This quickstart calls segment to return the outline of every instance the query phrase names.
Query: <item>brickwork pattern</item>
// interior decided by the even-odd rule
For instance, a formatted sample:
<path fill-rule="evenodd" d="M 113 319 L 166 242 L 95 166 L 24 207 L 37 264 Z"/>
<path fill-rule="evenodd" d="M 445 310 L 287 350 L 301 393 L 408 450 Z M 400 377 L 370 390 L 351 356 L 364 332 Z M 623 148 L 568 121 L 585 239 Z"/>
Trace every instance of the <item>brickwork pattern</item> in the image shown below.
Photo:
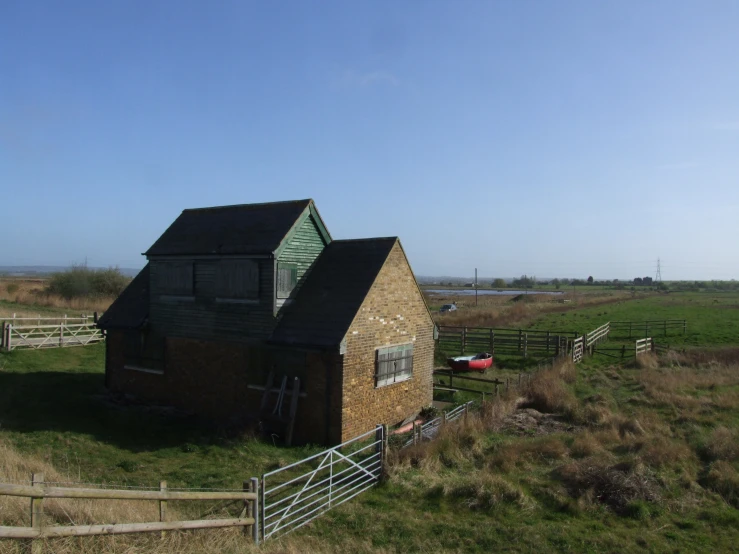
<path fill-rule="evenodd" d="M 343 368 L 343 398 L 341 440 L 345 441 L 371 429 L 378 423 L 393 425 L 416 413 L 423 407 L 431 404 L 433 397 L 432 375 L 434 350 L 433 323 L 400 244 L 396 242 L 346 336 L 347 345 Z M 414 354 L 412 378 L 402 382 L 375 388 L 375 352 L 378 347 L 406 344 L 414 344 Z"/>
<path fill-rule="evenodd" d="M 233 342 L 172 338 L 166 339 L 165 370 L 161 376 L 123 368 L 125 361 L 123 356 L 124 334 L 111 329 L 108 333 L 107 384 L 111 390 L 131 394 L 148 401 L 168 404 L 226 424 L 239 424 L 258 420 L 263 391 L 249 388 L 249 384 L 265 386 L 265 382 L 257 382 L 257 375 L 261 376 L 273 366 L 274 350 L 258 346 L 251 346 Z M 299 398 L 294 433 L 294 443 L 337 443 L 340 439 L 341 405 L 341 357 L 337 354 L 307 353 L 305 357 L 306 376 L 303 383 L 306 396 Z M 290 396 L 286 396 L 282 414 L 289 414 Z M 274 387 L 280 386 L 280 379 L 275 379 Z M 327 421 L 327 412 L 332 420 Z M 330 394 L 325 394 L 330 386 Z"/>

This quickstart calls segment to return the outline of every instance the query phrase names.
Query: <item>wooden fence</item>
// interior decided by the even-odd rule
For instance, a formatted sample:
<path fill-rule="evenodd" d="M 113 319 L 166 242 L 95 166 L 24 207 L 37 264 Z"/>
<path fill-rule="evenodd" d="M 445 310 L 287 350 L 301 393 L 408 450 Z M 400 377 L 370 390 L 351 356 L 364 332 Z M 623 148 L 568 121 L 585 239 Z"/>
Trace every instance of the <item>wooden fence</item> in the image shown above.
<path fill-rule="evenodd" d="M 447 352 L 458 352 L 462 354 L 468 351 L 498 353 L 512 353 L 527 357 L 531 354 L 542 355 L 555 355 L 567 349 L 567 337 L 571 335 L 575 337 L 578 333 L 566 332 L 483 328 L 440 326 L 437 342 L 437 349 Z"/>
<path fill-rule="evenodd" d="M 0 526 L 0 539 L 42 539 L 76 536 L 108 535 L 179 530 L 233 527 L 238 526 L 249 527 L 256 543 L 259 539 L 257 517 L 259 509 L 258 479 L 254 478 L 244 484 L 244 491 L 214 491 L 200 492 L 167 490 L 166 482 L 161 482 L 159 490 L 121 490 L 86 488 L 73 488 L 50 486 L 44 483 L 44 474 L 33 474 L 31 485 L 0 484 L 0 495 L 23 497 L 30 498 L 30 527 Z M 44 502 L 46 498 L 63 499 L 149 500 L 159 501 L 159 521 L 142 523 L 122 523 L 95 525 L 45 526 L 44 521 Z M 240 517 L 223 519 L 166 521 L 167 503 L 169 501 L 198 500 L 243 501 L 244 505 Z M 38 552 L 43 544 L 34 542 L 31 549 Z"/>
<path fill-rule="evenodd" d="M 486 400 L 486 395 L 493 395 L 498 396 L 502 386 L 506 391 L 512 386 L 520 386 L 522 382 L 526 382 L 531 379 L 531 373 L 519 373 L 517 379 L 486 379 L 479 377 L 472 377 L 454 372 L 450 370 L 438 369 L 440 370 L 434 370 L 433 374 L 439 381 L 434 383 L 434 390 L 445 392 L 457 392 L 459 391 L 480 394 L 482 402 Z M 480 383 L 485 385 L 489 385 L 489 389 L 477 389 L 467 388 L 463 386 L 455 385 L 453 381 L 462 382 Z"/>
<path fill-rule="evenodd" d="M 20 348 L 26 348 L 35 349 L 86 345 L 100 341 L 104 338 L 101 330 L 96 326 L 96 317 L 91 320 L 90 318 L 67 318 L 63 319 L 53 318 L 58 322 L 49 324 L 43 323 L 19 325 L 11 322 L 3 321 L 1 329 L 2 339 L 0 346 L 8 351 Z M 37 317 L 32 320 L 38 321 Z"/>
<path fill-rule="evenodd" d="M 572 345 L 571 350 L 573 363 L 579 363 L 583 359 L 584 351 L 584 336 L 582 336 L 572 341 Z"/>
<path fill-rule="evenodd" d="M 635 356 L 637 357 L 642 354 L 653 351 L 653 345 L 652 338 L 647 337 L 647 338 L 637 340 L 635 343 Z"/>
<path fill-rule="evenodd" d="M 678 332 L 685 334 L 687 330 L 687 322 L 684 318 L 680 320 L 658 320 L 636 321 L 617 321 L 611 322 L 611 331 L 620 336 L 625 336 L 628 332 L 628 339 L 635 335 L 647 337 L 659 334 L 666 336 L 671 332 Z"/>

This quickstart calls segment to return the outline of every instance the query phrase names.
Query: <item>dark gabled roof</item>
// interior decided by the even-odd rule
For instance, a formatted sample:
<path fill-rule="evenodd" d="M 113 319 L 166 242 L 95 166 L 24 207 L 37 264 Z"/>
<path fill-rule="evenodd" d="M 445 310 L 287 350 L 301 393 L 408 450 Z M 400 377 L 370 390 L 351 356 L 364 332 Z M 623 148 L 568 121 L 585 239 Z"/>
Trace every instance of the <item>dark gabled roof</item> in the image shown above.
<path fill-rule="evenodd" d="M 269 342 L 299 346 L 326 347 L 338 346 L 343 339 L 394 245 L 399 241 L 396 237 L 355 240 L 333 240 L 321 253 L 291 305 L 287 307 Z"/>
<path fill-rule="evenodd" d="M 250 255 L 271 253 L 275 251 L 301 215 L 313 204 L 311 199 L 257 204 L 249 204 L 184 210 L 179 216 L 145 254 L 149 256 L 164 255 L 196 255 L 217 254 Z"/>
<path fill-rule="evenodd" d="M 102 316 L 98 319 L 98 327 L 103 328 L 138 328 L 145 322 L 149 313 L 149 264 L 147 264 L 131 282 Z"/>

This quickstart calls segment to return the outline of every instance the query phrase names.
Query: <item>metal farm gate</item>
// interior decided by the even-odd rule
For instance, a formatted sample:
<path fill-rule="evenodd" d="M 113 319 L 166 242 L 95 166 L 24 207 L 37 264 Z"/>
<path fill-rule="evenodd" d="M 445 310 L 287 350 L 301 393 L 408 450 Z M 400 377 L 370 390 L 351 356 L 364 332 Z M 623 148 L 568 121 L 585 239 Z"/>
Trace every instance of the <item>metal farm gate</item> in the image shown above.
<path fill-rule="evenodd" d="M 290 465 L 264 474 L 261 485 L 261 528 L 263 540 L 279 537 L 308 523 L 330 509 L 343 503 L 372 487 L 380 480 L 386 447 L 386 428 L 378 425 L 376 430 L 370 431 L 342 444 Z"/>

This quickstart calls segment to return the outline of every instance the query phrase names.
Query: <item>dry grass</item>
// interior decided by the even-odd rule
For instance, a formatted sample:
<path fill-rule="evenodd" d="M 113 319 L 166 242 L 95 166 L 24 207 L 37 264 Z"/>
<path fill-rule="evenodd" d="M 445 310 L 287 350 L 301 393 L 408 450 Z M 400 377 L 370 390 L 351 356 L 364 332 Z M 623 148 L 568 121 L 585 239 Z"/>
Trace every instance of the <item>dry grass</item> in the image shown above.
<path fill-rule="evenodd" d="M 739 508 L 739 474 L 730 463 L 720 460 L 713 463 L 710 468 L 704 481 L 704 483 L 707 487 L 716 492 L 728 503 L 734 507 Z"/>
<path fill-rule="evenodd" d="M 721 460 L 730 462 L 735 461 L 739 461 L 739 433 L 735 430 L 731 430 L 723 426 L 718 426 L 712 433 L 706 445 L 706 450 L 712 460 Z"/>
<path fill-rule="evenodd" d="M 474 306 L 474 297 L 463 295 L 426 295 L 427 302 L 434 304 L 455 302 L 460 309 L 454 312 L 442 314 L 435 314 L 434 318 L 439 325 L 506 328 L 523 326 L 534 319 L 545 314 L 568 312 L 585 306 L 592 307 L 617 303 L 631 297 L 630 293 L 612 292 L 573 296 L 568 293 L 557 296 L 555 300 L 551 295 L 529 295 L 522 301 L 512 302 L 510 296 L 478 296 L 478 306 Z M 567 304 L 560 303 L 559 300 L 571 300 Z"/>
<path fill-rule="evenodd" d="M 115 298 L 111 297 L 95 297 L 66 299 L 58 295 L 50 294 L 45 291 L 45 281 L 39 280 L 15 280 L 1 279 L 0 284 L 0 299 L 17 304 L 49 308 L 73 310 L 77 312 L 83 311 L 89 313 L 96 311 L 102 313 L 108 308 Z M 19 310 L 12 310 L 20 317 L 24 315 L 35 316 L 39 313 L 30 311 L 25 314 L 21 314 Z"/>
<path fill-rule="evenodd" d="M 264 551 L 269 552 L 304 552 L 307 544 L 311 544 L 311 551 L 328 552 L 334 550 L 324 542 L 301 538 L 300 544 L 294 540 L 271 543 L 266 550 L 255 548 L 248 537 L 240 529 L 204 530 L 188 532 L 171 532 L 163 539 L 152 533 L 104 537 L 86 537 L 48 540 L 44 551 L 60 554 L 139 553 L 170 554 L 174 552 L 186 554 L 204 553 L 209 554 Z M 79 499 L 57 500 L 48 499 L 44 503 L 45 524 L 50 525 L 74 525 L 158 521 L 158 504 L 152 501 L 84 500 Z M 29 484 L 31 473 L 44 473 L 46 482 L 69 483 L 73 481 L 73 477 L 63 474 L 44 460 L 21 454 L 8 444 L 0 443 L 0 482 L 7 483 Z M 30 526 L 29 499 L 20 497 L 0 496 L 0 525 L 19 526 Z M 0 552 L 18 554 L 27 552 L 25 541 L 0 541 Z M 168 510 L 168 520 L 183 519 L 171 501 Z M 369 551 L 368 547 L 357 551 Z"/>
<path fill-rule="evenodd" d="M 637 462 L 624 462 L 617 464 L 611 464 L 597 457 L 593 457 L 570 463 L 558 468 L 556 475 L 565 485 L 573 497 L 579 498 L 584 496 L 592 501 L 603 503 L 621 513 L 626 511 L 630 503 L 639 500 L 655 502 L 660 500 L 659 487 L 656 480 L 646 467 Z"/>
<path fill-rule="evenodd" d="M 565 384 L 565 378 L 572 383 L 576 378 L 576 370 L 571 361 L 567 360 L 551 368 L 538 372 L 526 385 L 522 391 L 526 399 L 523 407 L 532 408 L 545 413 L 557 413 L 574 420 L 578 412 L 578 401 L 574 394 Z"/>

